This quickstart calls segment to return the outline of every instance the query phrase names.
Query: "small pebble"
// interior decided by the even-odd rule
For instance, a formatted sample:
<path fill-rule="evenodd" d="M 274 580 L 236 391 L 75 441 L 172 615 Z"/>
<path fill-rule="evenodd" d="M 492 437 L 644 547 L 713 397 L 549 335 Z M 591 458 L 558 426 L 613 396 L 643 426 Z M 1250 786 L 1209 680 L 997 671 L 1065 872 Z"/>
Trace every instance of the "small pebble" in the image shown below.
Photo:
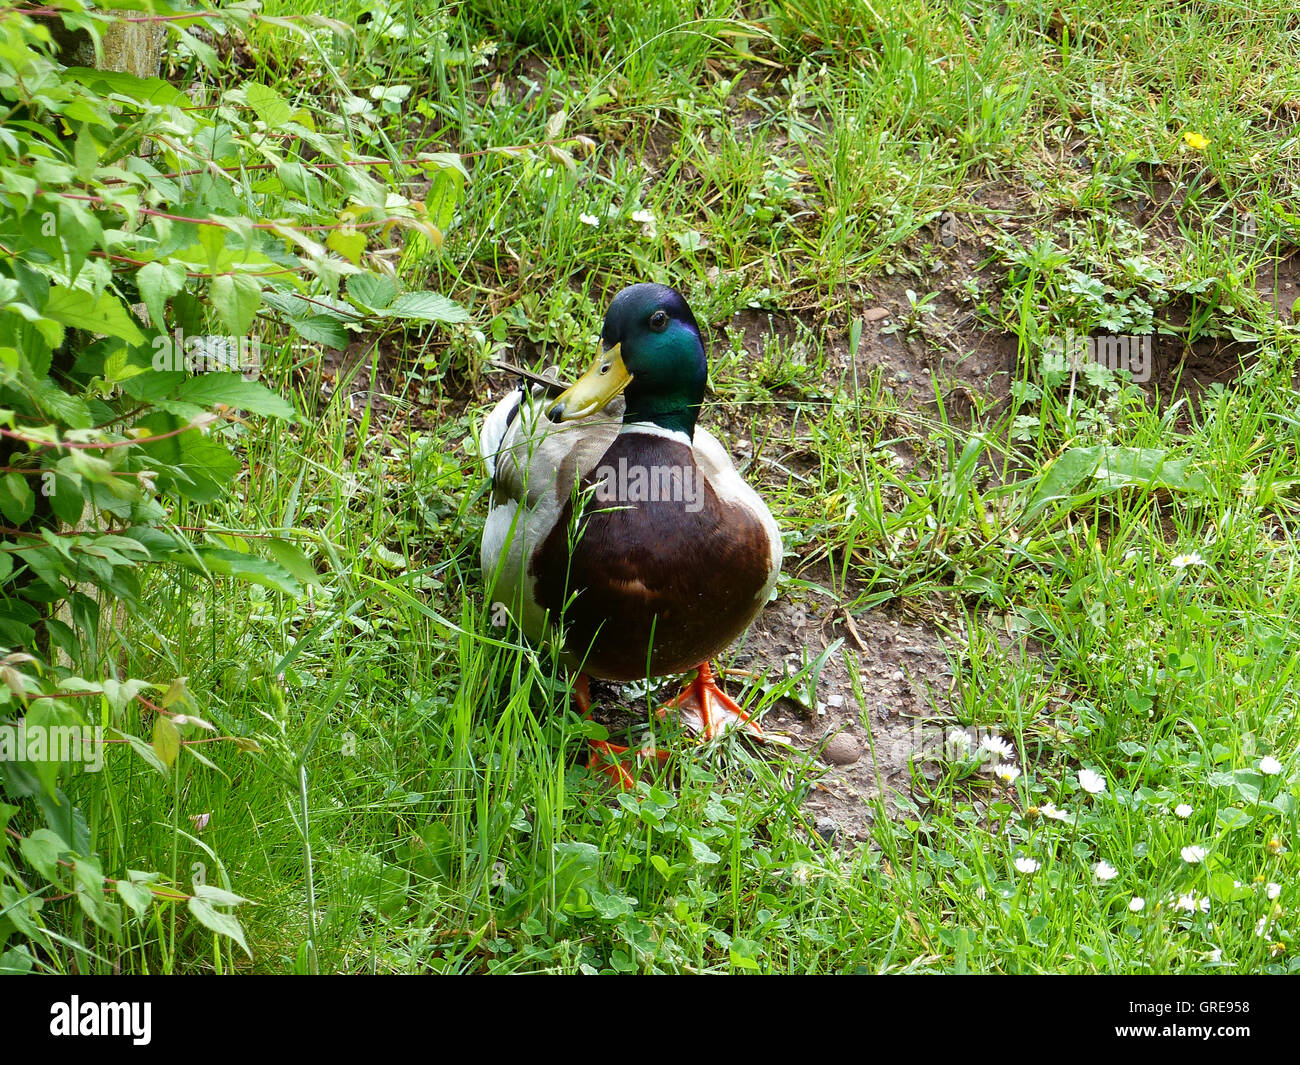
<path fill-rule="evenodd" d="M 874 322 L 889 317 L 890 311 L 886 307 L 877 306 L 869 309 L 864 313 L 864 319 L 868 322 Z"/>
<path fill-rule="evenodd" d="M 820 755 L 822 761 L 829 765 L 850 765 L 856 763 L 861 757 L 861 746 L 855 737 L 847 731 L 841 731 L 832 737 L 826 744 Z"/>
<path fill-rule="evenodd" d="M 840 694 L 833 694 L 828 696 L 827 703 L 828 706 L 836 708 L 841 708 L 844 704 L 844 697 Z"/>
<path fill-rule="evenodd" d="M 816 832 L 827 842 L 834 842 L 839 833 L 839 825 L 832 817 L 824 815 L 816 818 L 815 825 Z"/>

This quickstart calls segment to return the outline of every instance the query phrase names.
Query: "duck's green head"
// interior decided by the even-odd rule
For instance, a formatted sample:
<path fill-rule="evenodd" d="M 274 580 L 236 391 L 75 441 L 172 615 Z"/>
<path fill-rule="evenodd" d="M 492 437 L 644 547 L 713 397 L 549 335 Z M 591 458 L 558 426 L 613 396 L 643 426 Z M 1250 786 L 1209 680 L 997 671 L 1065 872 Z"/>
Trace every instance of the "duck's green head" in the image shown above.
<path fill-rule="evenodd" d="M 707 380 L 707 364 L 701 336 L 693 314 L 681 295 L 670 287 L 643 282 L 623 289 L 613 300 L 606 315 L 601 340 L 602 351 L 588 371 L 558 399 L 548 415 L 552 420 L 571 421 L 597 412 L 622 391 L 627 404 L 623 422 L 649 422 L 666 429 L 683 431 L 692 437 Z"/>

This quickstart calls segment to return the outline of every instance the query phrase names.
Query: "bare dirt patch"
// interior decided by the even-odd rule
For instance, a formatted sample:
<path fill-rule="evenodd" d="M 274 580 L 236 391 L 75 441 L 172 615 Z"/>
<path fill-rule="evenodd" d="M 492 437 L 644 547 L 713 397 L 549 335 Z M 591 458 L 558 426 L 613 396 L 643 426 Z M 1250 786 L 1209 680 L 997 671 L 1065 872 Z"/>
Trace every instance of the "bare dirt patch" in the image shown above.
<path fill-rule="evenodd" d="M 1141 385 L 1151 401 L 1165 407 L 1186 397 L 1194 407 L 1206 389 L 1215 384 L 1227 385 L 1256 360 L 1257 356 L 1253 346 L 1225 338 L 1204 338 L 1188 344 L 1181 338 L 1157 335 L 1151 339 L 1151 377 Z"/>
<path fill-rule="evenodd" d="M 844 846 L 868 840 L 881 798 L 892 815 L 898 795 L 911 792 L 912 757 L 920 755 L 919 723 L 926 719 L 946 718 L 947 702 L 955 682 L 942 636 L 932 625 L 885 608 L 855 617 L 850 625 L 839 610 L 813 616 L 788 601 L 778 601 L 767 608 L 728 659 L 728 675 L 723 685 L 735 696 L 749 684 L 769 685 L 795 674 L 840 640 L 819 669 L 814 692 L 802 687 L 798 697 L 778 699 L 761 722 L 766 732 L 791 745 L 786 754 L 775 743 L 766 749 L 774 759 L 786 758 L 817 765 L 817 777 L 804 806 L 819 835 Z M 641 686 L 593 683 L 594 717 L 609 728 L 616 741 L 637 745 L 646 720 L 646 697 Z M 670 698 L 677 680 L 666 681 L 651 700 L 656 706 Z"/>
<path fill-rule="evenodd" d="M 1278 318 L 1285 322 L 1297 321 L 1300 316 L 1296 309 L 1297 298 L 1300 294 L 1300 253 L 1293 249 L 1287 257 L 1276 262 L 1273 270 L 1259 272 L 1256 277 L 1256 287 L 1261 296 L 1271 303 Z"/>

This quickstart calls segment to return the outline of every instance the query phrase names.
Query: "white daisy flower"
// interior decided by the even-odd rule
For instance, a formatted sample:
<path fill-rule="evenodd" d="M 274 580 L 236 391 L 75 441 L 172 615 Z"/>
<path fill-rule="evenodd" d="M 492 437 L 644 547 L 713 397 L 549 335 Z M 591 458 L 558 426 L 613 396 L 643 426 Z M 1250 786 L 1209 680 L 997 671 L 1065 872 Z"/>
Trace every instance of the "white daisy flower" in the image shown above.
<path fill-rule="evenodd" d="M 1265 756 L 1260 760 L 1259 767 L 1260 772 L 1266 775 L 1275 775 L 1281 772 L 1282 766 L 1280 762 L 1272 756 Z"/>
<path fill-rule="evenodd" d="M 1269 882 L 1266 886 L 1266 895 L 1268 899 L 1273 900 L 1277 899 L 1280 895 L 1281 891 L 1281 885 L 1274 882 Z"/>
<path fill-rule="evenodd" d="M 1012 764 L 1004 763 L 995 766 L 993 770 L 995 776 L 1008 785 L 1013 784 L 1021 774 L 1020 769 Z"/>
<path fill-rule="evenodd" d="M 1206 565 L 1205 560 L 1200 556 L 1198 552 L 1194 552 L 1176 555 L 1171 561 L 1171 565 L 1175 568 L 1181 570 L 1193 565 Z"/>
<path fill-rule="evenodd" d="M 640 233 L 643 238 L 654 239 L 659 235 L 656 222 L 653 212 L 644 209 L 640 209 L 633 212 L 631 216 L 633 222 L 640 223 Z"/>
<path fill-rule="evenodd" d="M 1269 932 L 1271 922 L 1267 916 L 1262 916 L 1257 923 L 1255 930 L 1256 937 L 1265 937 Z"/>
<path fill-rule="evenodd" d="M 597 227 L 599 225 L 599 221 L 598 217 L 592 214 L 584 213 L 579 214 L 579 220 L 582 224 L 593 227 Z"/>
<path fill-rule="evenodd" d="M 1221 962 L 1222 958 L 1222 952 L 1221 948 L 1215 948 L 1207 954 L 1206 959 L 1208 962 L 1217 964 Z"/>
<path fill-rule="evenodd" d="M 1078 785 L 1086 792 L 1090 794 L 1098 794 L 1106 790 L 1106 781 L 1104 777 L 1091 770 L 1086 769 L 1078 771 Z"/>
<path fill-rule="evenodd" d="M 1094 870 L 1094 875 L 1098 882 L 1104 883 L 1114 879 L 1119 875 L 1118 870 L 1107 862 L 1103 860 L 1096 863 Z"/>
<path fill-rule="evenodd" d="M 1066 821 L 1070 819 L 1070 814 L 1066 811 L 1058 809 L 1054 804 L 1047 802 L 1042 805 L 1039 809 L 1040 814 L 1045 818 L 1061 821 Z"/>
<path fill-rule="evenodd" d="M 1174 808 L 1174 815 L 1182 819 L 1186 819 L 1190 817 L 1194 811 L 1192 806 L 1185 803 L 1181 803 Z"/>
<path fill-rule="evenodd" d="M 1189 845 L 1181 849 L 1181 856 L 1184 862 L 1191 864 L 1198 864 L 1204 859 L 1208 852 L 1206 848 L 1196 845 Z"/>
<path fill-rule="evenodd" d="M 1210 901 L 1208 897 L 1200 898 L 1194 893 L 1188 893 L 1178 897 L 1173 904 L 1173 909 L 1189 912 L 1195 912 L 1199 909 L 1203 913 L 1208 913 L 1210 908 Z"/>
<path fill-rule="evenodd" d="M 965 730 L 958 728 L 952 728 L 946 736 L 946 744 L 950 752 L 955 756 L 959 756 L 969 752 L 971 745 L 971 738 Z"/>
<path fill-rule="evenodd" d="M 1136 913 L 1141 912 L 1145 907 L 1145 899 L 1142 897 L 1133 897 L 1130 901 L 1128 908 L 1131 912 Z"/>
<path fill-rule="evenodd" d="M 980 741 L 980 751 L 985 754 L 1000 759 L 1009 759 L 1014 757 L 1015 753 L 1013 745 L 1008 741 L 999 736 L 992 734 L 987 734 Z"/>
<path fill-rule="evenodd" d="M 1039 862 L 1029 857 L 1021 856 L 1014 859 L 1014 865 L 1017 871 L 1024 874 L 1032 874 L 1039 870 L 1040 866 Z"/>

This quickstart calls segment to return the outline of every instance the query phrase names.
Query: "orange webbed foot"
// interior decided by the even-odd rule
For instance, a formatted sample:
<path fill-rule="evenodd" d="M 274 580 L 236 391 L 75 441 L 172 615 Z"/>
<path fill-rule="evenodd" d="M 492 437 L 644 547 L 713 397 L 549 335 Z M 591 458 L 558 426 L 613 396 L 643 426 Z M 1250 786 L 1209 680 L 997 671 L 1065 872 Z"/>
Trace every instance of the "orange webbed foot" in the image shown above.
<path fill-rule="evenodd" d="M 624 790 L 632 790 L 637 780 L 632 771 L 640 769 L 638 763 L 653 759 L 662 764 L 668 757 L 667 752 L 660 751 L 648 744 L 629 756 L 630 748 L 603 740 L 588 739 L 589 754 L 587 766 L 592 772 L 599 773 Z M 578 674 L 572 689 L 575 701 L 584 718 L 590 718 L 591 705 L 589 679 L 586 674 Z"/>
<path fill-rule="evenodd" d="M 686 727 L 701 735 L 707 740 L 738 727 L 755 739 L 766 740 L 767 735 L 738 704 L 723 692 L 714 679 L 710 666 L 706 661 L 698 667 L 697 677 L 674 699 L 659 710 L 660 716 L 675 709 Z"/>

